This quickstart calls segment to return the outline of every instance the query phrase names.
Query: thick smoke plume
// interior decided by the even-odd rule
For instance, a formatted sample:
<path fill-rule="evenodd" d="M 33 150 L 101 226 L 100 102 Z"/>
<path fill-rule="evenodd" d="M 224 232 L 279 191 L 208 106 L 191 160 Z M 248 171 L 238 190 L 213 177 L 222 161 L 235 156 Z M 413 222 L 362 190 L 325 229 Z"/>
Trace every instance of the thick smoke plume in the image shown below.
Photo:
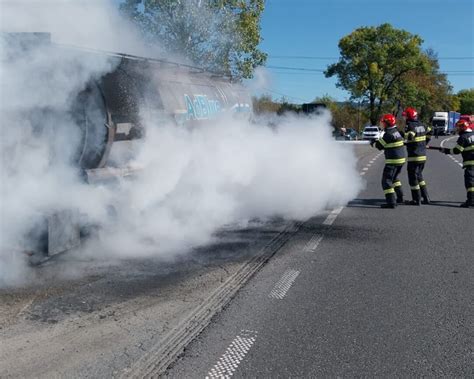
<path fill-rule="evenodd" d="M 314 118 L 287 117 L 279 120 L 277 126 L 260 125 L 226 115 L 202 127 L 193 129 L 164 124 L 148 116 L 141 121 L 147 129 L 146 138 L 135 143 L 136 152 L 128 165 L 141 168 L 134 180 L 121 180 L 112 186 L 84 184 L 73 162 L 81 136 L 70 110 L 75 97 L 90 81 L 114 69 L 114 63 L 106 55 L 94 54 L 87 56 L 71 48 L 65 53 L 37 46 L 32 50 L 12 51 L 12 47 L 2 40 L 1 53 L 2 94 L 0 109 L 1 128 L 0 227 L 0 286 L 27 283 L 28 268 L 21 250 L 34 249 L 33 242 L 41 230 L 45 215 L 64 209 L 75 209 L 89 225 L 100 226 L 80 254 L 91 256 L 141 257 L 148 256 L 170 257 L 189 248 L 208 242 L 219 227 L 256 218 L 264 219 L 276 215 L 291 218 L 304 219 L 326 208 L 344 204 L 356 195 L 362 184 L 355 170 L 355 158 L 349 149 L 338 144 L 331 139 L 330 114 Z M 146 50 L 136 38 L 136 34 L 120 16 L 113 5 L 106 2 L 33 2 L 16 1 L 2 3 L 2 32 L 52 32 L 53 42 L 144 55 Z"/>

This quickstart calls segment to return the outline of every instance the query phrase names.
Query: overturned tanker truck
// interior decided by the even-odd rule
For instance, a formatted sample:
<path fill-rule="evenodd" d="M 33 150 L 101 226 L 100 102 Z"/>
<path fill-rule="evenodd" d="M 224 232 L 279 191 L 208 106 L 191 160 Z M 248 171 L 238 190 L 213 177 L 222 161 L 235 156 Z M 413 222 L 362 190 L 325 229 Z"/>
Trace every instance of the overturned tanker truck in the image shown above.
<path fill-rule="evenodd" d="M 80 131 L 81 139 L 76 156 L 75 164 L 83 180 L 92 185 L 97 182 L 104 183 L 116 177 L 133 176 L 135 169 L 119 165 L 111 159 L 113 150 L 134 140 L 144 138 L 146 131 L 141 121 L 144 112 L 151 112 L 156 119 L 174 123 L 178 127 L 198 127 L 225 112 L 232 113 L 239 117 L 250 118 L 252 113 L 250 96 L 244 87 L 224 76 L 211 73 L 199 68 L 170 61 L 117 53 L 103 52 L 81 49 L 80 54 L 101 54 L 112 60 L 114 69 L 101 77 L 90 82 L 80 91 L 70 110 L 73 118 Z M 52 211 L 45 216 L 41 226 L 34 229 L 35 242 L 26 249 L 32 264 L 40 263 L 59 253 L 69 250 L 77 246 L 87 233 L 72 210 L 62 209 Z M 65 53 L 69 50 L 77 48 L 54 44 L 49 33 L 11 33 L 5 37 L 9 44 L 17 44 L 21 46 L 20 51 L 46 45 L 51 49 Z"/>

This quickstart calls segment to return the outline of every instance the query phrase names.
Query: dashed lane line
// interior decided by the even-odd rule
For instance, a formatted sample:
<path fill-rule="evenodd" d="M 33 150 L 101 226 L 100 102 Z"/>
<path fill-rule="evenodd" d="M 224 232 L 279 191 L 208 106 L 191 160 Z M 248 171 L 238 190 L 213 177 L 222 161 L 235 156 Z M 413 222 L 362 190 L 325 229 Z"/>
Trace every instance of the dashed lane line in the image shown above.
<path fill-rule="evenodd" d="M 362 176 L 366 174 L 366 172 L 364 171 L 362 172 L 360 172 L 361 177 Z"/>
<path fill-rule="evenodd" d="M 270 298 L 282 300 L 283 299 L 295 280 L 300 273 L 301 272 L 297 270 L 289 269 L 282 275 L 281 279 L 277 282 L 272 290 L 269 295 Z"/>
<path fill-rule="evenodd" d="M 306 245 L 304 249 L 305 252 L 309 252 L 310 253 L 315 252 L 315 251 L 317 248 L 323 237 L 321 234 L 315 234 Z"/>
<path fill-rule="evenodd" d="M 256 331 L 242 330 L 240 335 L 235 338 L 216 364 L 211 369 L 207 374 L 206 379 L 224 378 L 228 378 L 232 377 L 256 340 L 258 334 Z M 293 269 L 287 269 L 280 279 L 275 285 L 269 295 L 270 298 L 279 299 L 283 299 L 294 282 L 301 272 Z M 307 243 L 304 249 L 307 252 L 313 252 L 316 250 L 323 238 L 323 234 L 315 234 Z M 322 224 L 331 226 L 339 214 L 340 214 L 344 207 L 338 207 L 331 211 Z"/>
<path fill-rule="evenodd" d="M 185 348 L 196 336 L 200 334 L 211 321 L 214 316 L 222 310 L 249 279 L 266 264 L 299 229 L 303 222 L 291 222 L 261 250 L 251 259 L 243 263 L 241 267 L 214 291 L 175 328 L 161 339 L 129 367 L 125 368 L 121 374 L 121 378 L 156 378 L 162 375 L 171 363 L 175 361 Z"/>
<path fill-rule="evenodd" d="M 239 365 L 242 362 L 256 340 L 258 334 L 256 331 L 242 330 L 238 336 L 234 339 L 219 360 L 207 374 L 206 379 L 225 378 L 229 378 L 233 376 Z"/>
<path fill-rule="evenodd" d="M 335 220 L 339 214 L 340 214 L 343 209 L 343 207 L 339 207 L 335 209 L 327 216 L 327 217 L 323 223 L 323 225 L 332 225 Z"/>
<path fill-rule="evenodd" d="M 450 158 L 461 167 L 463 167 L 463 163 L 462 163 L 457 159 L 451 155 L 449 155 Z"/>

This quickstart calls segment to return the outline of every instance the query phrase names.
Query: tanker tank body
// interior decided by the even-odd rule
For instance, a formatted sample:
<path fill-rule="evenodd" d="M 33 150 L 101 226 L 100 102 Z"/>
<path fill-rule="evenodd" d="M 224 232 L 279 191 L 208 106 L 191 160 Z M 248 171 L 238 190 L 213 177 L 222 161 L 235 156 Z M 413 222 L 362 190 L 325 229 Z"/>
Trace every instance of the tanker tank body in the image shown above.
<path fill-rule="evenodd" d="M 75 164 L 81 173 L 82 179 L 93 185 L 97 183 L 113 183 L 116 177 L 133 177 L 138 168 L 128 166 L 128 159 L 133 157 L 133 144 L 146 135 L 146 129 L 142 120 L 159 120 L 165 124 L 173 123 L 178 127 L 197 127 L 219 117 L 222 113 L 231 113 L 235 116 L 250 119 L 252 113 L 250 96 L 245 88 L 223 76 L 213 74 L 198 68 L 169 61 L 116 53 L 101 52 L 52 44 L 48 33 L 17 33 L 9 39 L 33 49 L 35 38 L 41 38 L 43 48 L 47 43 L 51 49 L 58 49 L 66 54 L 71 50 L 86 56 L 93 54 L 104 55 L 113 62 L 114 69 L 100 78 L 89 82 L 77 96 L 70 110 L 70 114 L 81 131 L 81 138 L 75 157 Z M 31 263 L 40 263 L 57 254 L 78 246 L 82 238 L 90 233 L 91 228 L 101 227 L 96 225 L 84 226 L 80 216 L 73 210 L 63 209 L 59 210 L 55 209 L 45 215 L 43 224 L 32 233 L 36 239 L 35 245 L 28 248 Z M 131 154 L 123 154 L 127 150 Z"/>
<path fill-rule="evenodd" d="M 251 118 L 251 100 L 247 91 L 241 86 L 223 77 L 202 70 L 198 68 L 167 61 L 121 54 L 111 54 L 121 60 L 115 70 L 107 74 L 98 81 L 90 85 L 78 98 L 83 111 L 77 114 L 84 114 L 83 119 L 87 119 L 87 114 L 93 112 L 88 108 L 89 103 L 97 104 L 101 97 L 103 102 L 98 108 L 102 109 L 102 122 L 96 122 L 92 133 L 86 134 L 96 138 L 84 139 L 84 152 L 79 161 L 80 167 L 84 170 L 90 182 L 118 174 L 134 173 L 123 159 L 123 153 L 134 140 L 142 138 L 147 132 L 142 120 L 150 120 L 185 127 L 196 127 L 218 117 L 223 113 L 227 112 L 240 117 Z M 84 131 L 92 123 L 82 121 Z"/>

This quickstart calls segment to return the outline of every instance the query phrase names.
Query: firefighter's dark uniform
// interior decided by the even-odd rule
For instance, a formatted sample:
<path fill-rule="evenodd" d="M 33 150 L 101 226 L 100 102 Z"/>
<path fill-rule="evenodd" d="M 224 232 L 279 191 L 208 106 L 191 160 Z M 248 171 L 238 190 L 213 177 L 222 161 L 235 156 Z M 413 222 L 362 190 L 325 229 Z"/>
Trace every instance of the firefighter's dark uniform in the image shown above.
<path fill-rule="evenodd" d="M 409 183 L 411 188 L 412 200 L 411 204 L 419 205 L 421 197 L 423 197 L 423 203 L 429 203 L 429 198 L 426 183 L 423 177 L 423 171 L 426 160 L 426 146 L 429 142 L 431 138 L 431 128 L 427 128 L 418 121 L 416 120 L 407 121 L 405 137 L 406 138 L 407 156 L 407 167 Z"/>
<path fill-rule="evenodd" d="M 386 128 L 383 137 L 379 139 L 375 142 L 375 146 L 380 150 L 384 150 L 385 160 L 385 165 L 382 177 L 382 186 L 385 196 L 388 207 L 396 207 L 396 200 L 395 195 L 396 193 L 398 202 L 402 202 L 403 200 L 402 184 L 398 177 L 406 160 L 404 145 L 404 138 L 395 126 L 390 128 Z"/>
<path fill-rule="evenodd" d="M 464 177 L 466 192 L 467 190 L 467 201 L 461 206 L 470 207 L 474 207 L 474 131 L 461 132 L 455 147 L 451 149 L 445 148 L 444 152 L 448 154 L 462 154 L 463 160 Z"/>

